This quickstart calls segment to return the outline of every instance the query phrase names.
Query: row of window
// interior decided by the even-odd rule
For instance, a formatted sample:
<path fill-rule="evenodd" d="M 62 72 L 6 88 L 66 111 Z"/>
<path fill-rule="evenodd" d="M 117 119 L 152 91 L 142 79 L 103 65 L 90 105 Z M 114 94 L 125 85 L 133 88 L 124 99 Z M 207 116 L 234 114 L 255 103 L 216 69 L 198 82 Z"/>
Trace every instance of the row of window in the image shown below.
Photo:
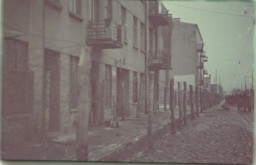
<path fill-rule="evenodd" d="M 144 51 L 145 51 L 145 27 L 144 23 L 139 21 L 136 16 L 133 16 L 133 46 L 134 48 L 138 48 L 138 22 L 140 22 L 140 42 L 141 50 Z M 124 41 L 127 42 L 127 31 L 126 26 L 127 22 L 126 9 L 124 6 L 121 6 L 121 23 L 124 28 Z"/>
<path fill-rule="evenodd" d="M 145 27 L 144 23 L 139 21 L 136 16 L 133 16 L 133 46 L 134 48 L 138 48 L 138 38 L 140 37 L 140 46 L 142 51 L 145 51 Z M 99 15 L 100 11 L 99 0 L 88 0 L 90 8 L 89 17 L 90 20 L 99 20 L 100 16 Z M 69 10 L 73 13 L 77 15 L 81 16 L 81 0 L 69 0 Z M 126 26 L 127 22 L 127 12 L 125 7 L 121 5 L 121 22 L 122 26 L 124 29 L 124 42 L 127 43 L 127 30 Z M 104 18 L 107 19 L 111 19 L 112 17 L 112 0 L 107 0 L 105 4 L 104 11 Z M 59 0 L 47 0 L 47 1 L 56 5 L 60 5 L 60 4 Z M 140 35 L 138 33 L 138 26 L 140 23 Z"/>
<path fill-rule="evenodd" d="M 28 70 L 28 44 L 25 42 L 13 39 L 7 39 L 6 41 L 5 39 L 4 49 L 4 53 L 6 58 L 5 66 L 6 64 L 6 69 L 11 70 L 15 70 L 24 71 Z M 74 56 L 70 56 L 70 89 L 70 108 L 72 109 L 76 109 L 78 105 L 78 67 L 79 57 Z M 112 70 L 111 65 L 106 64 L 105 67 L 105 82 L 104 86 L 105 106 L 107 107 L 111 107 L 112 105 Z M 137 72 L 133 72 L 133 101 L 136 102 L 138 101 L 138 77 Z M 59 55 L 59 53 L 58 52 L 50 51 L 46 51 L 46 53 L 51 52 L 51 56 L 55 56 L 53 54 Z M 58 58 L 55 59 L 58 60 Z M 59 70 L 59 68 L 56 69 Z"/>

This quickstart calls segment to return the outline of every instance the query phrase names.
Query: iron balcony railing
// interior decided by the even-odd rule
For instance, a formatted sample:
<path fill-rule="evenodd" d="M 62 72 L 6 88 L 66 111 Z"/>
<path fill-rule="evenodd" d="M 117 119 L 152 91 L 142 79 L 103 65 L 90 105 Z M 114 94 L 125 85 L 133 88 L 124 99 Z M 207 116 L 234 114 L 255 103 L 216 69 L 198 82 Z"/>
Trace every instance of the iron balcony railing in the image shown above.
<path fill-rule="evenodd" d="M 155 53 L 153 51 L 149 51 L 148 62 L 148 64 L 149 68 L 156 69 L 167 69 L 165 68 L 170 67 L 170 62 L 168 61 L 170 61 L 166 52 L 162 50 L 160 50 Z"/>
<path fill-rule="evenodd" d="M 156 26 L 165 26 L 170 24 L 172 17 L 172 15 L 168 13 L 170 12 L 165 8 L 163 4 L 157 1 L 150 1 L 149 4 L 149 18 L 152 24 Z"/>
<path fill-rule="evenodd" d="M 86 41 L 88 46 L 96 46 L 98 47 L 107 49 L 108 48 L 121 48 L 122 46 L 122 29 L 121 25 L 116 25 L 118 24 L 113 23 L 111 19 L 104 19 L 106 20 L 88 21 L 87 32 L 87 37 Z"/>

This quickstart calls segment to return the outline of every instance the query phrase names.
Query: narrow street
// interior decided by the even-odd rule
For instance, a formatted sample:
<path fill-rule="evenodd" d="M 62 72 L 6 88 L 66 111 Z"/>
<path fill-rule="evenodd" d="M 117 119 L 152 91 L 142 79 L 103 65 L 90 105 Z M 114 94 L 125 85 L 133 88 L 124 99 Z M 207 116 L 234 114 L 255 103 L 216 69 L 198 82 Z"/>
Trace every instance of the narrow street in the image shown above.
<path fill-rule="evenodd" d="M 217 163 L 251 164 L 253 157 L 253 113 L 238 113 L 234 107 L 229 110 L 224 110 L 219 107 L 207 110 L 205 113 L 201 113 L 199 118 L 193 121 L 189 121 L 187 125 L 181 129 L 177 131 L 176 135 L 173 135 L 167 132 L 164 136 L 160 137 L 154 141 L 154 150 L 149 150 L 144 148 L 127 157 L 124 161 L 133 162 L 161 162 L 184 163 Z"/>

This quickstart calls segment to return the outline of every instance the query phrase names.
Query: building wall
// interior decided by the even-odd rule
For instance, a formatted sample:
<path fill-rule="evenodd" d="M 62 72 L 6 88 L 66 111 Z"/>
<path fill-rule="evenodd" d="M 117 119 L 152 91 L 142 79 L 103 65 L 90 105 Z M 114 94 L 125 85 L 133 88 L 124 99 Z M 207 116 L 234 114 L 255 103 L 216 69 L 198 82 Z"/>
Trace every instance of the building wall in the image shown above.
<path fill-rule="evenodd" d="M 187 23 L 179 22 L 175 22 L 173 23 L 172 44 L 172 62 L 173 70 L 175 75 L 185 75 L 196 74 L 197 56 L 196 41 L 196 37 L 195 26 L 196 25 Z"/>
<path fill-rule="evenodd" d="M 117 67 L 120 68 L 128 70 L 128 77 L 126 78 L 128 91 L 129 96 L 125 99 L 125 112 L 127 117 L 131 116 L 135 117 L 137 106 L 139 105 L 133 103 L 133 71 L 137 72 L 137 75 L 144 72 L 145 68 L 144 63 L 145 52 L 141 50 L 140 40 L 141 26 L 140 28 L 142 22 L 145 26 L 145 13 L 144 4 L 139 1 L 135 1 L 129 2 L 131 1 L 118 0 L 120 1 L 112 1 L 113 5 L 112 18 L 114 23 L 121 24 L 121 5 L 126 8 L 127 39 L 127 43 L 123 43 L 123 47 L 119 49 L 102 49 L 102 50 L 95 48 L 95 51 L 92 51 L 91 54 L 92 60 L 99 62 L 103 66 L 107 64 L 112 66 L 112 72 L 116 72 Z M 138 43 L 137 47 L 133 47 L 133 21 L 134 15 L 137 19 L 137 39 Z M 109 120 L 114 107 L 110 108 L 104 108 L 104 120 Z M 112 93 L 112 97 L 117 98 L 116 93 L 118 89 L 113 89 L 116 84 L 117 80 L 115 75 L 112 75 L 112 86 L 113 88 Z M 100 81 L 104 80 L 105 74 L 104 67 L 101 67 L 100 72 Z M 104 18 L 104 14 L 101 11 L 100 16 L 101 20 Z M 101 8 L 103 12 L 104 3 L 100 3 Z M 114 103 L 119 101 L 115 100 L 114 99 Z"/>
<path fill-rule="evenodd" d="M 117 98 L 117 84 L 119 80 L 117 78 L 117 67 L 125 70 L 124 80 L 125 84 L 124 108 L 126 117 L 136 117 L 138 108 L 140 106 L 140 112 L 145 112 L 144 107 L 144 78 L 140 75 L 145 72 L 145 52 L 142 47 L 140 40 L 141 34 L 141 23 L 145 25 L 145 5 L 140 1 L 127 1 L 123 0 L 113 1 L 112 14 L 114 23 L 121 24 L 121 5 L 126 8 L 127 32 L 127 43 L 123 43 L 122 49 L 100 49 L 86 46 L 87 25 L 90 15 L 90 1 L 81 1 L 82 13 L 78 17 L 69 13 L 69 0 L 60 0 L 59 8 L 45 1 L 25 0 L 21 1 L 13 0 L 4 0 L 4 30 L 24 33 L 24 35 L 17 37 L 17 39 L 27 41 L 29 46 L 28 55 L 29 59 L 28 61 L 29 69 L 34 72 L 33 111 L 29 116 L 30 134 L 34 137 L 40 136 L 43 128 L 48 126 L 45 122 L 49 121 L 49 113 L 45 101 L 46 90 L 45 83 L 46 78 L 45 71 L 45 49 L 59 52 L 59 74 L 60 78 L 59 83 L 59 119 L 60 129 L 57 131 L 64 131 L 75 130 L 77 119 L 77 109 L 71 108 L 70 101 L 70 57 L 80 57 L 82 47 L 85 51 L 86 72 L 88 79 L 88 84 L 85 85 L 88 92 L 88 103 L 86 108 L 91 109 L 92 97 L 91 88 L 89 77 L 92 70 L 91 68 L 92 62 L 98 62 L 99 66 L 98 85 L 98 95 L 101 96 L 97 112 L 97 119 L 99 123 L 112 119 Z M 104 91 L 105 69 L 106 64 L 110 65 L 112 70 L 112 90 L 113 104 L 110 108 L 104 106 Z M 153 80 L 154 76 L 151 73 L 148 79 L 148 93 L 149 97 L 148 101 L 149 105 L 148 108 L 153 108 Z M 138 96 L 141 100 L 137 102 L 133 102 L 133 73 L 137 72 L 138 84 Z M 133 23 L 134 15 L 137 19 L 137 35 L 138 45 L 134 48 L 133 41 Z M 104 18 L 104 6 L 107 1 L 100 1 L 100 18 Z M 162 35 L 158 35 L 158 48 L 163 48 Z M 149 37 L 148 25 L 146 33 Z M 146 42 L 148 49 L 149 47 L 149 41 Z M 12 35 L 12 33 L 5 33 L 5 35 Z M 161 27 L 157 30 L 160 34 Z M 155 34 L 157 29 L 153 28 Z M 90 118 L 93 112 L 91 110 Z M 147 16 L 148 24 L 150 23 Z"/>
<path fill-rule="evenodd" d="M 30 134 L 34 137 L 38 137 L 43 127 L 43 116 L 45 111 L 47 112 L 44 101 L 44 72 L 45 65 L 44 60 L 44 48 L 46 49 L 53 50 L 60 53 L 60 83 L 59 100 L 60 104 L 59 107 L 60 131 L 69 130 L 75 128 L 76 116 L 77 110 L 71 109 L 69 104 L 70 102 L 70 55 L 80 57 L 81 48 L 85 47 L 85 59 L 89 77 L 90 63 L 87 61 L 91 61 L 89 54 L 91 48 L 87 47 L 85 43 L 86 30 L 88 5 L 87 6 L 87 1 L 82 1 L 82 10 L 81 18 L 72 16 L 69 12 L 68 1 L 60 0 L 60 8 L 56 8 L 53 4 L 48 4 L 45 0 L 45 8 L 43 8 L 43 1 L 25 0 L 22 1 L 10 0 L 4 2 L 4 25 L 5 37 L 9 36 L 13 36 L 12 31 L 17 31 L 25 34 L 14 39 L 27 41 L 29 46 L 28 55 L 29 68 L 34 74 L 33 112 L 29 116 Z M 87 86 L 89 92 L 90 87 L 89 82 Z M 49 116 L 45 116 L 45 120 L 48 120 Z M 90 105 L 89 100 L 87 105 Z M 45 14 L 43 18 L 43 13 Z"/>

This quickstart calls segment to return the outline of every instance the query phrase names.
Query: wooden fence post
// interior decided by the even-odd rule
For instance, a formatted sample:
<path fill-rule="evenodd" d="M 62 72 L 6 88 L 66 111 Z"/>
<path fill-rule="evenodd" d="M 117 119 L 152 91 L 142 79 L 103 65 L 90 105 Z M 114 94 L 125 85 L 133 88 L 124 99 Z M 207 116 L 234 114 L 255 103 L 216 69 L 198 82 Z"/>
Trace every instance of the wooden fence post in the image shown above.
<path fill-rule="evenodd" d="M 194 119 L 195 116 L 194 111 L 194 106 L 193 93 L 193 86 L 191 85 L 189 85 L 190 93 L 190 98 L 191 112 L 191 119 Z"/>
<path fill-rule="evenodd" d="M 173 89 L 174 84 L 174 80 L 172 79 L 171 78 L 170 85 L 170 102 L 169 106 L 171 113 L 171 123 L 172 133 L 174 134 L 176 133 L 175 124 L 175 113 L 174 98 L 174 87 Z"/>
<path fill-rule="evenodd" d="M 184 124 L 186 124 L 187 112 L 186 113 L 187 109 L 187 99 L 186 101 L 187 97 L 187 86 L 186 82 L 183 82 L 184 86 L 183 97 L 183 116 L 184 114 L 183 118 L 184 117 L 183 121 L 184 119 Z"/>
<path fill-rule="evenodd" d="M 181 95 L 181 84 L 182 83 L 178 82 L 178 88 L 177 95 L 178 99 L 177 97 L 178 101 L 179 113 L 179 128 L 181 128 L 182 122 L 182 110 Z"/>
<path fill-rule="evenodd" d="M 168 110 L 167 109 L 166 104 L 166 100 L 167 90 L 166 92 L 167 88 L 165 86 L 164 88 L 164 111 Z"/>
<path fill-rule="evenodd" d="M 196 116 L 199 117 L 199 105 L 198 92 L 198 86 L 196 86 L 195 89 L 195 97 L 196 101 L 195 99 L 196 107 Z"/>

